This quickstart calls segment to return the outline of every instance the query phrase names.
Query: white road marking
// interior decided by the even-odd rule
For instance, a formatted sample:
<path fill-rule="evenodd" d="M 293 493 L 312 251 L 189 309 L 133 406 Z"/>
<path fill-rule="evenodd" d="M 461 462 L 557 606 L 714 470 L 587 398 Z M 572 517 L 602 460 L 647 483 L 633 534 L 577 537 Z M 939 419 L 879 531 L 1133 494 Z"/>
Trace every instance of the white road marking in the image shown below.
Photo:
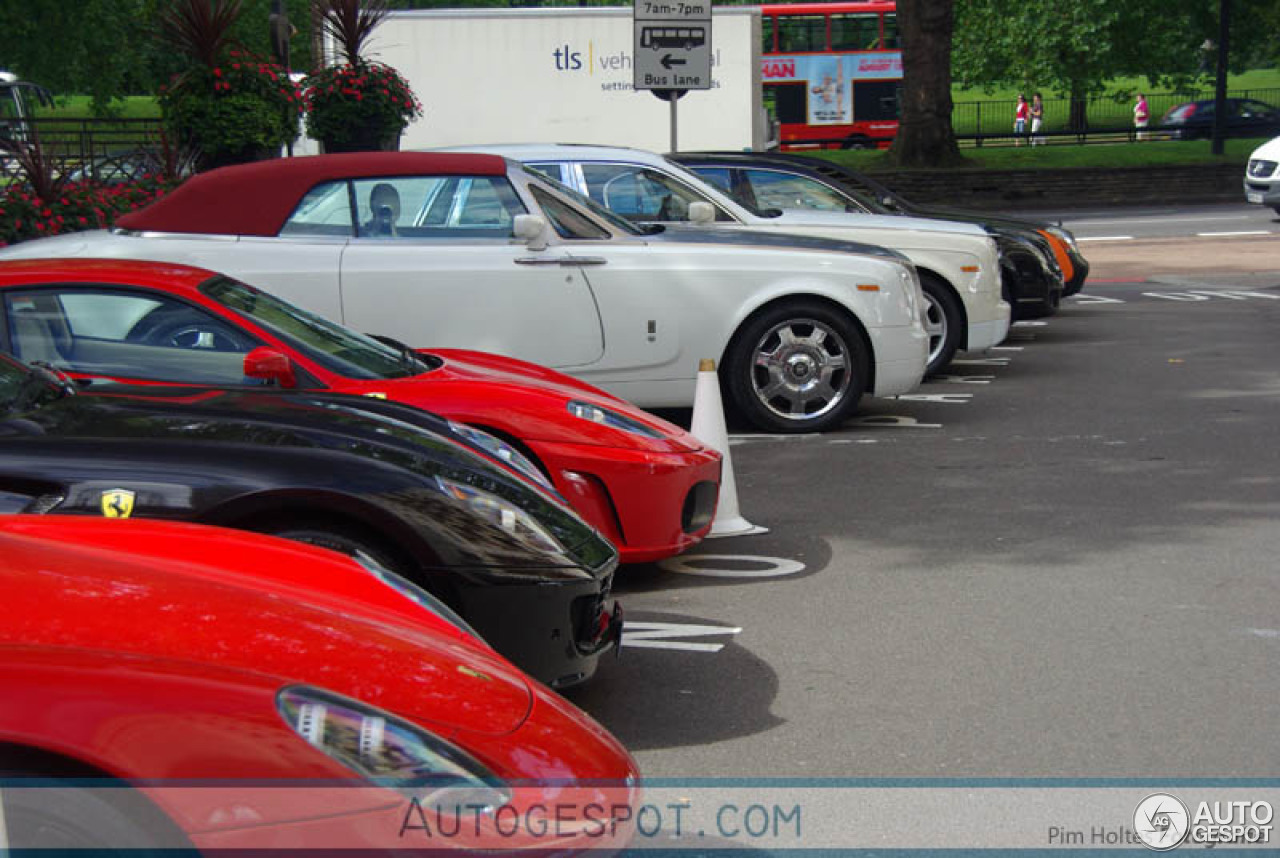
<path fill-rule="evenodd" d="M 1134 240 L 1134 236 L 1128 235 L 1121 235 L 1119 236 L 1097 236 L 1093 237 L 1077 236 L 1077 242 L 1084 242 L 1093 241 L 1098 242 L 1121 241 L 1127 241 Z"/>
<path fill-rule="evenodd" d="M 1012 358 L 1006 357 L 991 357 L 989 358 L 953 359 L 951 363 L 954 367 L 956 365 L 967 366 L 1007 366 Z"/>
<path fill-rule="evenodd" d="M 835 439 L 828 442 L 831 445 L 869 444 L 876 444 L 880 442 L 876 439 Z"/>
<path fill-rule="evenodd" d="M 676 640 L 682 637 L 703 637 L 715 635 L 737 635 L 742 631 L 742 627 L 728 627 L 704 625 L 652 622 L 643 622 L 626 620 L 624 624 L 621 645 L 633 647 L 698 652 L 715 653 L 723 649 L 726 644 L 709 644 Z"/>
<path fill-rule="evenodd" d="M 988 384 L 995 379 L 995 375 L 970 375 L 966 376 L 950 375 L 939 375 L 929 379 L 934 382 L 956 383 L 969 384 Z"/>
<path fill-rule="evenodd" d="M 1172 293 L 1144 292 L 1143 295 L 1149 297 L 1175 301 L 1189 302 L 1206 301 L 1211 300 L 1207 296 L 1190 293 Z"/>
<path fill-rule="evenodd" d="M 1036 320 L 1021 320 L 1013 322 L 1011 327 L 1015 328 L 1038 327 L 1046 327 L 1049 322 Z"/>
<path fill-rule="evenodd" d="M 990 348 L 993 351 L 1005 351 L 1020 352 L 1024 350 L 1024 347 L 1020 346 L 995 346 Z"/>
<path fill-rule="evenodd" d="M 848 425 L 870 427 L 921 428 L 942 428 L 942 424 L 926 423 L 921 423 L 912 417 L 887 415 L 864 416 L 850 421 Z"/>
<path fill-rule="evenodd" d="M 1269 231 L 1261 230 L 1259 231 L 1237 231 L 1215 232 L 1203 232 L 1195 233 L 1199 237 L 1222 237 L 1245 236 L 1268 235 L 1273 234 Z"/>
<path fill-rule="evenodd" d="M 947 403 L 965 403 L 972 399 L 973 394 L 964 393 L 946 394 L 906 394 L 893 397 L 900 401 L 926 402 Z"/>
<path fill-rule="evenodd" d="M 1123 300 L 1091 294 L 1078 294 L 1068 297 L 1067 300 L 1081 304 L 1121 304 L 1125 303 Z"/>
<path fill-rule="evenodd" d="M 688 554 L 664 559 L 655 565 L 667 572 L 719 578 L 762 578 L 781 577 L 798 573 L 806 569 L 805 564 L 791 559 L 748 555 L 708 554 Z M 715 563 L 755 564 L 761 568 L 752 569 L 717 567 Z"/>

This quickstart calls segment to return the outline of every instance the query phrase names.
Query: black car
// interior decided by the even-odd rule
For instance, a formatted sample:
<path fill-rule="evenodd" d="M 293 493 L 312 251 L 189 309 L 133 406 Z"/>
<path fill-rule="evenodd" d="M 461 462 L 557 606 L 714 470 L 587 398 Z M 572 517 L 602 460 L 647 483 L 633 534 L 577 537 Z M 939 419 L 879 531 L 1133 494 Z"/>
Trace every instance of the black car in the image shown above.
<path fill-rule="evenodd" d="M 436 415 L 383 400 L 338 394 L 106 385 L 83 388 L 43 367 L 28 367 L 0 354 L 0 512 L 154 518 L 197 522 L 279 535 L 370 558 L 426 588 L 455 610 L 499 651 L 534 676 L 558 688 L 589 679 L 602 652 L 617 644 L 621 629 L 620 611 L 608 599 L 617 557 L 615 549 L 554 496 L 480 453 Z"/>
<path fill-rule="evenodd" d="M 759 208 L 776 207 L 778 200 L 771 191 L 785 189 L 789 205 L 833 210 L 919 217 L 977 224 L 993 235 L 1000 246 L 1004 289 L 1018 319 L 1053 313 L 1061 297 L 1080 292 L 1090 269 L 1070 232 L 1057 225 L 985 213 L 919 205 L 907 201 L 875 180 L 822 158 L 786 153 L 715 152 L 711 153 L 676 153 L 668 156 L 746 204 Z M 1060 258 L 1072 268 L 1065 273 Z M 802 195 L 798 203 L 791 198 L 798 192 Z"/>
<path fill-rule="evenodd" d="M 1226 137 L 1270 137 L 1280 133 L 1280 110 L 1276 107 L 1254 99 L 1242 98 L 1227 98 L 1225 102 L 1225 118 L 1224 131 Z M 1213 98 L 1179 104 L 1169 109 L 1161 120 L 1159 129 L 1175 140 L 1207 139 L 1212 136 L 1216 113 L 1216 102 Z"/>

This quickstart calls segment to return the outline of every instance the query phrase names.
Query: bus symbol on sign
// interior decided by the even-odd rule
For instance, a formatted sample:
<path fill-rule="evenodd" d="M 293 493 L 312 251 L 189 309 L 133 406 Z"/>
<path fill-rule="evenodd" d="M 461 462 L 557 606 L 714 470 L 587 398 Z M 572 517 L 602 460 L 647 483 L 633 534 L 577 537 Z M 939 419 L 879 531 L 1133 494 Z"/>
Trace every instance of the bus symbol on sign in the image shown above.
<path fill-rule="evenodd" d="M 706 30 L 702 27 L 642 27 L 639 45 L 643 48 L 650 48 L 655 51 L 670 48 L 682 48 L 688 51 L 706 44 Z"/>

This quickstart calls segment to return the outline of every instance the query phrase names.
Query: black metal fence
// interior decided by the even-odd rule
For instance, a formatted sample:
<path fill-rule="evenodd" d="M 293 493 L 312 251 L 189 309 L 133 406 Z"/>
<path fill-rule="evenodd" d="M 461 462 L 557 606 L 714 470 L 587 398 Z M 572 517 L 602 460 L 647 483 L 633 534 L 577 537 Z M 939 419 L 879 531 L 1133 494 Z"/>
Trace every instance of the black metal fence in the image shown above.
<path fill-rule="evenodd" d="M 161 146 L 161 122 L 157 119 L 36 118 L 23 120 L 8 120 L 0 124 L 0 140 L 5 138 L 27 142 L 38 141 L 45 153 L 64 169 L 95 178 L 110 178 L 122 169 L 122 165 L 138 160 L 143 153 L 154 152 Z M 17 178 L 17 164 L 10 158 L 0 158 L 0 181 Z"/>
<path fill-rule="evenodd" d="M 1138 139 L 1133 114 L 1136 98 L 1123 99 L 1097 96 L 1073 105 L 1071 98 L 1044 99 L 1044 117 L 1041 134 L 1045 142 L 1082 144 L 1133 141 Z M 1016 101 L 957 102 L 953 107 L 952 124 L 961 145 L 984 146 L 1018 145 L 1029 142 L 1030 128 L 1021 136 L 1014 134 Z M 1153 139 L 1172 136 L 1179 128 L 1162 124 L 1162 119 L 1171 108 L 1188 102 L 1214 99 L 1213 90 L 1195 90 L 1177 93 L 1146 93 L 1149 118 L 1146 134 Z M 1230 90 L 1228 97 L 1234 99 L 1251 99 L 1266 103 L 1280 110 L 1280 89 Z"/>

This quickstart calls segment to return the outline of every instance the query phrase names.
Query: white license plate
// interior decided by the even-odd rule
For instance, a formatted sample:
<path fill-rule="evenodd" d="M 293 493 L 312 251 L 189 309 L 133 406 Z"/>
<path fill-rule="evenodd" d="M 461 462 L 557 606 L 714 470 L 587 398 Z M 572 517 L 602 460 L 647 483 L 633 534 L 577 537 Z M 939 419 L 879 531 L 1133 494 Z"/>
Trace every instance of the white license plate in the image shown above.
<path fill-rule="evenodd" d="M 1256 203 L 1261 204 L 1263 201 L 1263 194 L 1260 192 L 1247 192 L 1247 201 L 1250 203 Z"/>

